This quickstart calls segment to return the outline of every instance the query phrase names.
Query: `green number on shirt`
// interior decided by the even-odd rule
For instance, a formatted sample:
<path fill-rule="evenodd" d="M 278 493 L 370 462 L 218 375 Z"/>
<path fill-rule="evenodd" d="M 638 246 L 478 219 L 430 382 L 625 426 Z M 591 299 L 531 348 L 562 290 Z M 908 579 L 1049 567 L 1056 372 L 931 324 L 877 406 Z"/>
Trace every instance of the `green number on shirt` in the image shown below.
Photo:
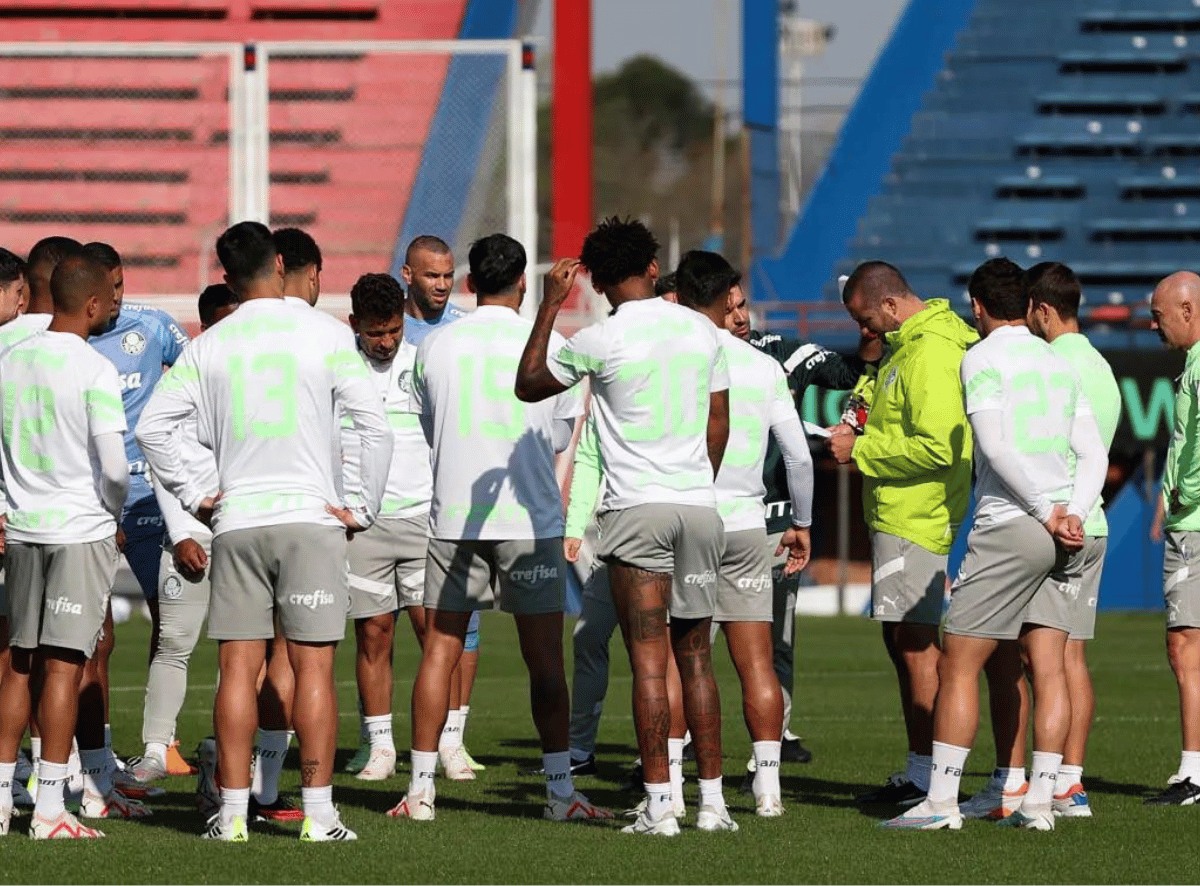
<path fill-rule="evenodd" d="M 55 402 L 52 389 L 44 386 L 30 386 L 21 391 L 19 397 L 15 385 L 9 382 L 6 386 L 5 396 L 7 419 L 5 423 L 5 442 L 10 451 L 14 449 L 13 430 L 14 407 L 18 398 L 22 404 L 34 407 L 37 413 L 21 418 L 17 426 L 16 443 L 16 460 L 29 469 L 41 472 L 51 472 L 54 468 L 54 460 L 43 451 L 44 437 L 55 430 Z"/>
<path fill-rule="evenodd" d="M 1071 450 L 1069 438 L 1057 434 L 1046 435 L 1038 434 L 1031 425 L 1038 420 L 1050 418 L 1051 413 L 1051 396 L 1061 400 L 1061 414 L 1069 419 L 1074 417 L 1077 395 L 1074 379 L 1067 373 L 1050 373 L 1048 380 L 1041 372 L 1029 371 L 1017 374 L 1012 381 L 1012 390 L 1016 394 L 1031 390 L 1033 399 L 1015 406 L 1013 413 L 1015 429 L 1015 447 L 1019 452 L 1030 454 L 1053 452 L 1065 457 Z"/>
<path fill-rule="evenodd" d="M 297 430 L 297 361 L 294 355 L 286 353 L 257 354 L 250 362 L 249 372 L 262 387 L 250 391 L 244 359 L 239 355 L 231 358 L 229 364 L 232 393 L 233 428 L 235 439 L 244 440 L 249 436 L 265 439 L 292 436 Z M 278 415 L 270 419 L 258 417 L 269 408 Z M 250 393 L 258 395 L 252 405 L 247 402 Z"/>
<path fill-rule="evenodd" d="M 738 388 L 730 390 L 730 428 L 729 441 L 722 464 L 736 467 L 745 467 L 756 463 L 760 457 L 761 441 L 765 432 L 759 411 L 752 411 L 739 415 L 741 403 L 760 402 L 766 398 L 767 391 L 757 388 Z"/>
<path fill-rule="evenodd" d="M 459 357 L 460 394 L 459 411 L 459 432 L 462 437 L 472 437 L 477 419 L 478 431 L 484 438 L 509 441 L 518 440 L 526 429 L 523 404 L 515 397 L 512 380 L 516 374 L 518 362 L 515 358 L 499 355 L 481 355 L 464 354 Z M 497 408 L 506 407 L 507 417 L 502 420 L 495 420 Z M 490 414 L 491 419 L 483 417 Z"/>
<path fill-rule="evenodd" d="M 650 442 L 662 439 L 668 432 L 666 420 L 670 416 L 673 433 L 679 436 L 691 436 L 705 430 L 708 413 L 707 393 L 697 381 L 708 368 L 709 362 L 702 354 L 686 353 L 676 355 L 665 362 L 660 359 L 652 358 L 627 364 L 618 371 L 618 379 L 625 383 L 637 379 L 644 379 L 645 386 L 632 396 L 633 403 L 645 409 L 649 418 L 644 424 L 625 426 L 624 431 L 629 442 Z M 692 416 L 688 415 L 689 391 L 693 407 Z"/>

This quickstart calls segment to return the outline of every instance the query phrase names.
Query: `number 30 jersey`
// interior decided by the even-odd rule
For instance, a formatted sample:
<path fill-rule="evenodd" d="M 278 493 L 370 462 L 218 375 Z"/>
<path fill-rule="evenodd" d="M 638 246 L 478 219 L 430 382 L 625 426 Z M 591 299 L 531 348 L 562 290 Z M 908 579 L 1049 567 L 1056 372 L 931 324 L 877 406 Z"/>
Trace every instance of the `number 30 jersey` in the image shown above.
<path fill-rule="evenodd" d="M 1001 411 L 1004 442 L 1021 463 L 1030 496 L 1044 496 L 1055 503 L 1065 503 L 1072 498 L 1073 475 L 1069 461 L 1072 450 L 1072 430 L 1077 417 L 1092 414 L 1074 369 L 1043 340 L 1033 335 L 1026 326 L 1002 326 L 971 348 L 963 357 L 961 368 L 966 413 L 971 419 L 988 410 Z M 1008 488 L 981 451 L 976 438 L 976 526 L 995 525 L 1028 513 L 1015 491 Z"/>
<path fill-rule="evenodd" d="M 511 540 L 551 538 L 563 535 L 563 504 L 554 469 L 554 421 L 574 419 L 582 414 L 582 402 L 572 391 L 531 405 L 517 399 L 514 392 L 517 367 L 533 324 L 505 306 L 483 305 L 467 316 L 432 332 L 418 348 L 413 377 L 413 402 L 431 433 L 433 489 L 430 513 L 430 537 L 441 539 Z M 563 345 L 562 336 L 552 335 L 551 351 Z"/>
<path fill-rule="evenodd" d="M 392 439 L 382 405 L 348 327 L 329 322 L 310 307 L 269 298 L 248 300 L 234 313 L 193 341 L 159 384 L 141 416 L 136 435 L 158 480 L 192 513 L 204 497 L 213 494 L 183 469 L 175 429 L 178 422 L 195 413 L 201 443 L 211 447 L 216 459 L 221 495 L 214 518 L 214 536 L 234 530 L 290 523 L 341 525 L 326 509 L 326 504 L 341 504 L 333 472 L 338 426 L 334 416 L 339 411 L 352 419 L 360 441 L 362 509 L 359 519 L 368 525 L 378 512 L 390 463 Z"/>
<path fill-rule="evenodd" d="M 715 507 L 714 478 L 707 450 L 707 427 L 711 393 L 729 389 L 728 361 L 713 322 L 697 312 L 657 298 L 623 303 L 611 317 L 578 332 L 549 362 L 550 371 L 562 384 L 573 385 L 588 375 L 592 380 L 593 409 L 606 480 L 603 510 L 618 510 L 649 503 L 684 504 Z"/>

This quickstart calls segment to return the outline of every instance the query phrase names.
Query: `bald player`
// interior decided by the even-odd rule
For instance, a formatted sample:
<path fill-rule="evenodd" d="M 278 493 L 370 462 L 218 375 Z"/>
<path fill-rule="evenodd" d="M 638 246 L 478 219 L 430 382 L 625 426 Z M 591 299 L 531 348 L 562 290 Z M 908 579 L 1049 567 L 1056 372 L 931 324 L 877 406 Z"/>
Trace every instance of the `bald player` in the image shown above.
<path fill-rule="evenodd" d="M 1151 302 L 1153 326 L 1168 347 L 1186 352 L 1186 364 L 1176 394 L 1173 431 L 1162 482 L 1162 498 L 1165 515 L 1166 545 L 1164 561 L 1164 594 L 1167 612 L 1166 651 L 1179 688 L 1182 741 L 1181 763 L 1164 791 L 1146 800 L 1147 805 L 1190 805 L 1200 801 L 1200 464 L 1200 313 L 1200 276 L 1190 272 L 1179 272 L 1166 277 L 1154 290 Z"/>

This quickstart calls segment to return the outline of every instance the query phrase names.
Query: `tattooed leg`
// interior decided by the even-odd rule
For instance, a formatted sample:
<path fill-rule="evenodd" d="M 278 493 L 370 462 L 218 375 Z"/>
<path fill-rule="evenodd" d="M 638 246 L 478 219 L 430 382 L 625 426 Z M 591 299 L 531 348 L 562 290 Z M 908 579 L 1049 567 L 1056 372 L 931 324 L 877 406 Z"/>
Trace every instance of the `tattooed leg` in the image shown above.
<path fill-rule="evenodd" d="M 321 787 L 331 784 L 336 746 L 338 719 L 337 701 L 333 675 L 333 666 L 336 643 L 312 643 L 288 641 L 288 654 L 295 676 L 295 687 L 293 709 L 293 722 L 297 735 L 302 763 L 302 783 L 304 787 Z"/>
<path fill-rule="evenodd" d="M 667 742 L 671 718 L 666 681 L 670 648 L 667 621 L 667 607 L 672 577 L 668 574 L 655 573 L 616 563 L 609 565 L 610 585 L 633 672 L 633 713 L 646 783 L 665 783 L 669 782 Z"/>
<path fill-rule="evenodd" d="M 670 626 L 673 650 L 682 683 L 685 719 L 691 732 L 700 779 L 711 779 L 721 777 L 721 715 L 719 694 L 713 673 L 710 642 L 711 618 L 694 620 L 672 619 Z"/>
<path fill-rule="evenodd" d="M 233 789 L 249 788 L 251 783 L 250 773 L 255 734 L 258 724 L 256 682 L 265 661 L 267 642 L 262 640 L 228 640 L 219 642 L 219 683 L 214 704 L 214 720 L 217 742 L 219 779 L 222 786 Z"/>

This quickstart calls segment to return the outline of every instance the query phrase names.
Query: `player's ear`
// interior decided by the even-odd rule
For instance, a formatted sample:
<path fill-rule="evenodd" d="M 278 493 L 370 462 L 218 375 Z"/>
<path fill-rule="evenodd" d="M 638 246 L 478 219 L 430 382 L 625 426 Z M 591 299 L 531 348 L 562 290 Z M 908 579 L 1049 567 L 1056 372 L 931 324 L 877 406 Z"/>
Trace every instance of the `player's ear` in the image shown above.
<path fill-rule="evenodd" d="M 358 323 L 355 315 L 351 314 L 348 317 L 348 321 L 349 325 L 353 332 L 357 334 L 359 330 L 358 327 Z"/>
<path fill-rule="evenodd" d="M 660 267 L 657 258 L 651 260 L 648 270 L 651 279 L 656 281 L 660 275 Z"/>
<path fill-rule="evenodd" d="M 473 294 L 477 294 L 476 286 L 472 275 L 468 274 L 466 282 L 467 288 L 469 292 Z"/>
<path fill-rule="evenodd" d="M 404 284 L 407 287 L 411 285 L 413 278 L 413 272 L 411 267 L 406 263 L 402 266 L 401 273 L 401 277 Z"/>

